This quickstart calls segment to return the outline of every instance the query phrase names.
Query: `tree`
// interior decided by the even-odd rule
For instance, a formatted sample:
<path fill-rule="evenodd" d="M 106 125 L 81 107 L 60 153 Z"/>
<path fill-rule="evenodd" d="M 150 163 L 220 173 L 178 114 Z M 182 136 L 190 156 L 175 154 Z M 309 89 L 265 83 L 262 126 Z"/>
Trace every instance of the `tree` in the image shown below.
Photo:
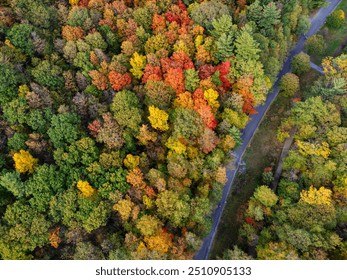
<path fill-rule="evenodd" d="M 33 31 L 33 26 L 29 24 L 14 24 L 7 34 L 12 44 L 17 47 L 24 51 L 27 55 L 32 56 L 34 53 L 34 47 L 33 42 L 31 38 L 31 34 Z"/>
<path fill-rule="evenodd" d="M 135 52 L 130 60 L 130 65 L 132 66 L 132 70 L 131 68 L 130 71 L 133 75 L 135 78 L 140 79 L 143 75 L 143 69 L 145 68 L 146 64 L 146 57 L 141 55 L 136 52 Z"/>
<path fill-rule="evenodd" d="M 47 132 L 48 135 L 53 145 L 57 148 L 63 147 L 67 144 L 70 144 L 76 140 L 80 136 L 79 125 L 80 121 L 76 114 L 67 112 L 62 114 L 54 115 L 51 120 L 51 125 Z"/>
<path fill-rule="evenodd" d="M 47 60 L 42 60 L 31 72 L 36 82 L 43 86 L 45 86 L 52 90 L 56 90 L 60 89 L 64 87 L 64 80 L 62 75 L 63 71 L 62 71 L 61 67 L 58 66 L 51 63 L 51 61 Z"/>
<path fill-rule="evenodd" d="M 152 127 L 161 131 L 165 131 L 169 129 L 169 126 L 167 122 L 169 117 L 167 113 L 164 111 L 157 108 L 153 106 L 150 106 L 149 109 L 149 114 L 150 114 L 148 118 L 150 122 Z"/>
<path fill-rule="evenodd" d="M 147 236 L 151 236 L 155 235 L 159 232 L 162 227 L 162 223 L 157 217 L 149 215 L 145 215 L 143 216 L 137 220 L 136 225 L 136 226 L 140 231 L 142 235 Z"/>
<path fill-rule="evenodd" d="M 300 201 L 306 203 L 313 205 L 331 205 L 332 201 L 332 191 L 326 188 L 322 187 L 321 186 L 318 190 L 312 186 L 310 186 L 309 190 L 303 190 L 300 194 Z"/>
<path fill-rule="evenodd" d="M 111 85 L 114 90 L 119 91 L 123 89 L 126 86 L 130 84 L 132 80 L 130 75 L 129 73 L 121 74 L 115 71 L 111 71 L 108 75 L 109 81 Z"/>
<path fill-rule="evenodd" d="M 272 207 L 277 204 L 278 198 L 274 192 L 267 186 L 264 186 L 264 185 L 257 188 L 253 195 L 255 199 L 265 206 L 268 207 Z"/>
<path fill-rule="evenodd" d="M 34 169 L 38 162 L 38 160 L 33 157 L 32 156 L 30 153 L 24 150 L 20 150 L 20 151 L 16 153 L 13 155 L 13 159 L 15 163 L 15 168 L 18 172 L 23 173 L 27 173 L 25 172 L 32 173 L 34 172 Z"/>
<path fill-rule="evenodd" d="M 341 9 L 336 9 L 338 10 L 334 10 L 331 15 L 327 17 L 326 24 L 329 28 L 334 29 L 338 29 L 342 27 L 345 22 L 345 14 L 343 10 Z"/>
<path fill-rule="evenodd" d="M 166 190 L 160 193 L 159 193 L 155 202 L 158 209 L 158 214 L 165 219 L 169 220 L 172 225 L 176 227 L 182 226 L 185 224 L 186 220 L 189 216 L 189 205 L 188 203 L 189 199 L 185 196 L 181 197 L 175 192 L 171 190 Z"/>
<path fill-rule="evenodd" d="M 286 96 L 293 96 L 298 92 L 300 88 L 299 77 L 296 75 L 292 73 L 286 73 L 282 78 L 280 82 L 280 91 Z"/>
<path fill-rule="evenodd" d="M 292 70 L 295 74 L 299 75 L 303 74 L 307 72 L 311 69 L 310 64 L 310 56 L 307 54 L 303 52 L 302 52 L 292 58 Z"/>
<path fill-rule="evenodd" d="M 193 6 L 191 12 L 191 17 L 194 21 L 195 22 L 209 30 L 212 29 L 212 22 L 216 19 L 220 18 L 221 16 L 229 14 L 229 10 L 228 6 L 227 6 L 220 1 L 216 0 L 211 1 L 203 2 L 201 4 Z"/>
<path fill-rule="evenodd" d="M 136 95 L 131 91 L 124 90 L 117 93 L 114 97 L 111 106 L 111 110 L 113 114 L 114 118 L 120 126 L 124 128 L 129 128 L 133 133 L 137 132 L 139 128 L 139 124 L 141 123 L 142 115 L 142 111 L 140 108 L 139 101 Z"/>
<path fill-rule="evenodd" d="M 88 197 L 92 196 L 95 192 L 95 188 L 94 190 L 93 187 L 86 181 L 81 181 L 81 180 L 77 182 L 77 187 L 81 192 L 84 197 Z"/>
<path fill-rule="evenodd" d="M 20 78 L 18 74 L 10 65 L 1 63 L 0 66 L 0 73 L 1 71 L 0 80 L 0 105 L 5 104 L 5 102 L 8 102 L 13 99 L 17 96 L 17 84 L 20 80 Z"/>
<path fill-rule="evenodd" d="M 323 36 L 319 34 L 312 35 L 314 36 L 309 37 L 305 43 L 305 50 L 311 55 L 322 55 L 324 52 L 326 48 L 326 45 L 325 40 Z"/>

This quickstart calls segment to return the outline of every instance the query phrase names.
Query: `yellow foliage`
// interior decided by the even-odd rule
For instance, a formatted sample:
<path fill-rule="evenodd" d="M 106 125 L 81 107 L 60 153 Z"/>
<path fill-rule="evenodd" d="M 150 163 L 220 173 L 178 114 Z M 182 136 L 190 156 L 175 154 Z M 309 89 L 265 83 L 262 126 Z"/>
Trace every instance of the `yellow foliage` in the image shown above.
<path fill-rule="evenodd" d="M 326 142 L 322 142 L 322 144 L 316 144 L 305 142 L 298 140 L 296 143 L 299 149 L 299 152 L 303 155 L 305 156 L 310 155 L 321 156 L 326 159 L 329 157 L 331 151 L 329 148 L 329 144 Z"/>
<path fill-rule="evenodd" d="M 315 188 L 311 185 L 308 191 L 304 190 L 300 193 L 300 201 L 313 205 L 331 205 L 332 201 L 332 192 L 331 190 L 324 187 L 320 187 L 319 190 Z"/>
<path fill-rule="evenodd" d="M 203 44 L 203 40 L 204 40 L 202 35 L 197 35 L 195 39 L 195 47 L 197 48 L 201 45 Z"/>
<path fill-rule="evenodd" d="M 199 154 L 199 152 L 198 148 L 194 147 L 188 147 L 187 150 L 187 154 L 190 159 L 192 159 L 198 156 Z"/>
<path fill-rule="evenodd" d="M 142 70 L 145 68 L 146 64 L 146 57 L 137 53 L 138 52 L 134 52 L 132 57 L 130 59 L 130 64 L 132 67 L 130 70 L 134 77 L 138 79 L 141 79 L 143 72 Z"/>
<path fill-rule="evenodd" d="M 143 198 L 143 204 L 145 205 L 146 209 L 152 209 L 154 205 L 153 199 L 152 201 L 147 195 L 144 195 Z"/>
<path fill-rule="evenodd" d="M 15 48 L 12 44 L 10 40 L 8 39 L 5 40 L 5 45 L 6 45 L 11 48 Z"/>
<path fill-rule="evenodd" d="M 132 210 L 135 204 L 131 201 L 129 197 L 128 197 L 125 199 L 120 200 L 113 206 L 113 210 L 117 211 L 123 221 L 127 221 L 129 218 L 132 212 Z"/>
<path fill-rule="evenodd" d="M 77 6 L 79 2 L 79 0 L 69 0 L 69 4 L 72 6 Z"/>
<path fill-rule="evenodd" d="M 165 131 L 169 129 L 168 122 L 168 115 L 165 111 L 155 107 L 156 106 L 150 106 L 149 109 L 150 116 L 148 118 L 150 122 L 152 127 L 155 129 L 162 130 L 160 131 Z"/>
<path fill-rule="evenodd" d="M 38 162 L 38 159 L 36 159 L 28 152 L 24 150 L 20 150 L 20 151 L 16 153 L 13 155 L 13 159 L 15 163 L 15 168 L 18 172 L 23 173 L 27 172 L 29 173 L 33 173 L 35 167 Z"/>
<path fill-rule="evenodd" d="M 25 85 L 20 85 L 18 89 L 18 94 L 20 97 L 24 97 L 30 90 L 28 86 L 24 84 Z"/>
<path fill-rule="evenodd" d="M 219 95 L 218 92 L 212 89 L 207 89 L 209 90 L 204 91 L 204 97 L 207 101 L 210 106 L 215 109 L 218 109 L 220 105 L 218 101 L 217 100 Z"/>
<path fill-rule="evenodd" d="M 129 169 L 133 169 L 137 167 L 140 163 L 140 157 L 138 156 L 133 156 L 132 154 L 128 154 L 125 158 L 123 162 L 125 167 Z"/>
<path fill-rule="evenodd" d="M 166 146 L 171 150 L 177 153 L 178 154 L 186 154 L 186 150 L 187 150 L 186 146 L 179 141 L 180 140 L 176 140 L 171 137 L 170 137 L 166 143 Z"/>
<path fill-rule="evenodd" d="M 89 197 L 93 195 L 96 191 L 87 181 L 83 181 L 79 180 L 77 183 L 77 187 L 81 192 L 84 197 Z"/>
<path fill-rule="evenodd" d="M 154 236 L 146 236 L 144 239 L 147 245 L 147 248 L 153 251 L 156 251 L 163 254 L 169 251 L 169 250 L 172 246 L 172 238 L 171 234 L 168 233 L 163 230 L 160 233 Z"/>

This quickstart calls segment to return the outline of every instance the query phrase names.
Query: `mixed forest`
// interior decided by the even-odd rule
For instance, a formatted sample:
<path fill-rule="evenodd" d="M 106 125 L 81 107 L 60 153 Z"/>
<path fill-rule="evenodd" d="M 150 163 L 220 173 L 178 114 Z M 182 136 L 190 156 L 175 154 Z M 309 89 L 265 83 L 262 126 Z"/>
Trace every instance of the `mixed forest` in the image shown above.
<path fill-rule="evenodd" d="M 72 0 L 1 0 L 0 8 L 0 259 L 191 259 L 211 227 L 210 215 L 220 198 L 226 179 L 226 165 L 232 158 L 230 152 L 241 144 L 241 131 L 266 97 L 289 51 L 300 36 L 309 30 L 311 12 L 324 5 L 325 0 L 209 0 L 150 1 Z M 345 94 L 347 75 L 347 59 L 343 56 L 335 59 L 328 58 L 324 65 L 327 75 L 312 86 L 311 98 L 297 104 L 278 135 L 284 139 L 292 128 L 297 127 L 295 146 L 285 161 L 283 177 L 276 194 L 264 186 L 259 188 L 250 202 L 244 228 L 245 243 L 256 244 L 259 258 L 325 258 L 330 254 L 341 255 L 346 237 L 346 120 L 347 100 Z"/>
<path fill-rule="evenodd" d="M 240 230 L 239 246 L 225 252 L 223 257 L 227 259 L 251 259 L 247 252 L 259 259 L 280 259 L 284 260 L 307 259 L 323 260 L 328 259 L 347 259 L 347 144 L 347 53 L 335 58 L 329 57 L 324 59 L 322 63 L 325 74 L 305 90 L 305 101 L 296 101 L 288 117 L 282 123 L 278 131 L 278 137 L 280 141 L 294 134 L 294 140 L 290 150 L 283 163 L 283 171 L 278 186 L 273 187 L 273 173 L 271 169 L 264 170 L 263 177 L 264 185 L 258 187 L 249 201 L 244 216 L 244 222 Z M 240 247 L 246 249 L 243 252 Z"/>

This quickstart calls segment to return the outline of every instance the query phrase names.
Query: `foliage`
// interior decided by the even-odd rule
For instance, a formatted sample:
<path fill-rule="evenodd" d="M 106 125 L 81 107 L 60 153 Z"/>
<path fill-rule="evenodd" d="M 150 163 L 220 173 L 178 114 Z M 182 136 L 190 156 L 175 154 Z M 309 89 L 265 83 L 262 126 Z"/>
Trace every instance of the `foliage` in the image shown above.
<path fill-rule="evenodd" d="M 294 74 L 300 75 L 305 73 L 309 71 L 311 67 L 310 66 L 310 56 L 307 54 L 303 52 L 301 52 L 292 59 L 292 70 Z"/>
<path fill-rule="evenodd" d="M 0 9 L 0 232 L 0 259 L 7 259 L 130 259 L 191 259 L 211 227 L 211 213 L 226 182 L 226 165 L 232 151 L 241 144 L 241 131 L 264 100 L 290 48 L 309 25 L 309 13 L 323 1 L 190 1 L 121 1 L 83 0 L 59 1 L 15 0 L 6 2 Z M 274 208 L 297 201 L 308 180 L 315 187 L 329 188 L 334 185 L 332 199 L 339 197 L 339 203 L 343 203 L 344 161 L 335 160 L 336 155 L 344 156 L 345 131 L 341 126 L 345 102 L 341 98 L 341 108 L 333 107 L 331 100 L 345 96 L 345 62 L 343 58 L 327 58 L 323 63 L 326 79 L 316 84 L 311 96 L 323 96 L 297 105 L 282 133 L 286 136 L 293 125 L 297 126 L 296 144 L 284 163 L 284 173 L 302 178 L 299 184 L 281 190 L 278 200 L 268 189 L 262 187 L 248 207 L 250 224 L 243 228 L 249 242 L 255 242 L 259 233 L 262 248 L 269 249 L 265 241 L 269 234 L 256 232 L 277 214 Z M 307 225 L 314 222 L 314 211 L 325 214 L 327 224 L 321 227 L 330 230 L 337 219 L 331 207 L 300 202 L 302 208 L 293 210 L 292 218 L 297 219 L 296 212 L 306 216 Z M 298 244 L 308 254 L 319 253 L 304 231 L 288 228 L 288 234 L 280 227 L 278 236 L 288 239 L 288 244 L 280 245 L 289 251 Z M 330 232 L 315 236 L 326 248 L 339 247 L 339 239 Z M 321 140 L 321 126 L 327 129 L 327 137 Z M 231 253 L 245 257 L 240 251 Z M 288 193 L 291 199 L 281 198 Z"/>
<path fill-rule="evenodd" d="M 338 29 L 342 27 L 345 22 L 345 14 L 343 10 L 342 9 L 338 9 L 338 10 L 333 11 L 331 15 L 329 16 L 328 17 L 326 21 L 326 25 L 330 28 L 334 29 Z"/>
<path fill-rule="evenodd" d="M 296 75 L 292 73 L 286 73 L 282 78 L 280 82 L 280 91 L 286 96 L 293 96 L 298 92 L 300 88 L 299 77 Z"/>
<path fill-rule="evenodd" d="M 25 172 L 32 173 L 33 173 L 35 167 L 38 162 L 38 160 L 33 157 L 30 153 L 24 150 L 20 150 L 20 151 L 16 153 L 13 155 L 13 159 L 15 164 L 15 168 L 18 172 L 23 173 L 27 173 Z"/>

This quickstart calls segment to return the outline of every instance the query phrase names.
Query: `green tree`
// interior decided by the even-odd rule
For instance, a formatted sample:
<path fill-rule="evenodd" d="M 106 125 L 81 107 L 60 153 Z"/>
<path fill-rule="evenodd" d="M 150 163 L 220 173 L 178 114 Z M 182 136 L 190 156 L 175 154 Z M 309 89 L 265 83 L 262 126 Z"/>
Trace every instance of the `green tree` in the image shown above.
<path fill-rule="evenodd" d="M 293 96 L 298 92 L 300 88 L 299 77 L 296 75 L 292 73 L 286 73 L 282 78 L 279 85 L 281 93 L 282 93 L 286 96 Z"/>
<path fill-rule="evenodd" d="M 137 96 L 132 91 L 124 90 L 117 93 L 113 99 L 111 106 L 111 110 L 115 119 L 119 125 L 125 128 L 129 128 L 132 132 L 132 133 L 136 134 L 139 129 L 139 125 L 142 119 L 142 111 L 140 108 L 139 100 Z"/>
<path fill-rule="evenodd" d="M 77 115 L 73 113 L 70 113 L 65 113 L 60 114 L 52 116 L 51 125 L 47 132 L 48 135 L 54 147 L 59 148 L 64 147 L 65 145 L 73 143 L 80 135 L 79 127 L 80 121 Z"/>
<path fill-rule="evenodd" d="M 29 24 L 14 24 L 7 34 L 8 37 L 13 45 L 19 48 L 27 54 L 27 55 L 32 56 L 34 53 L 34 47 L 33 42 L 31 36 L 32 31 L 33 33 L 33 28 L 34 27 Z"/>
<path fill-rule="evenodd" d="M 298 75 L 299 75 L 303 74 L 307 72 L 311 69 L 310 64 L 310 56 L 307 54 L 303 52 L 302 52 L 295 56 L 294 56 L 291 63 L 292 63 L 292 72 Z"/>

